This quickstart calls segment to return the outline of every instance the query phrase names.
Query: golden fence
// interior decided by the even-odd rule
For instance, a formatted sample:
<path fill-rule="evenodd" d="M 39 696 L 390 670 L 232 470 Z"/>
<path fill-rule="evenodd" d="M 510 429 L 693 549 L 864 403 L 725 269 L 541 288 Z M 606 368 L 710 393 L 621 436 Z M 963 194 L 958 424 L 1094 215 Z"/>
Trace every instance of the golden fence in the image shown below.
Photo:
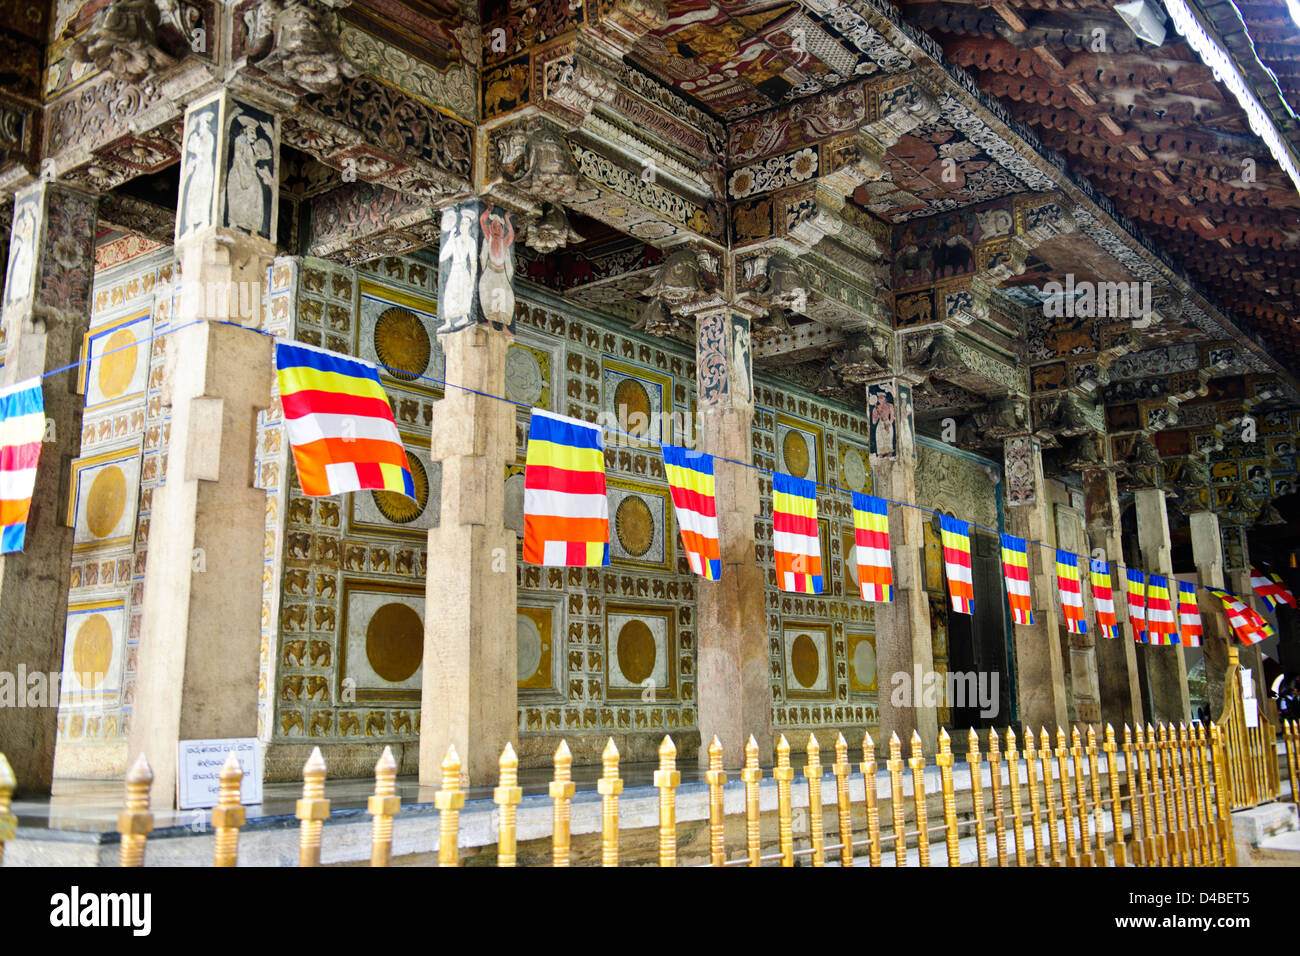
<path fill-rule="evenodd" d="M 847 740 L 837 734 L 828 781 L 816 735 L 810 735 L 801 776 L 809 801 L 798 836 L 792 798 L 796 775 L 789 742 L 781 735 L 771 776 L 777 789 L 776 841 L 763 844 L 760 792 L 764 777 L 753 737 L 744 750 L 744 849 L 726 846 L 722 745 L 715 737 L 708 748 L 708 862 L 714 866 L 809 865 L 929 866 L 941 859 L 947 866 L 1234 866 L 1236 859 L 1230 813 L 1235 786 L 1225 733 L 1219 725 L 1149 726 L 1117 735 L 1109 725 L 1100 740 L 1092 727 L 1067 733 L 1025 735 L 1022 747 L 1014 731 L 989 732 L 983 752 L 976 732 L 969 732 L 967 753 L 959 759 L 945 730 L 932 764 L 938 767 L 938 792 L 926 800 L 926 761 L 915 733 L 906 761 L 898 735 L 891 736 L 884 765 L 888 797 L 878 794 L 875 743 L 864 733 L 861 762 L 851 765 Z M 148 798 L 153 776 L 142 754 L 127 775 L 124 807 L 118 818 L 121 866 L 142 866 L 153 821 Z M 300 866 L 319 866 L 323 828 L 331 813 L 325 793 L 326 765 L 317 747 L 304 767 L 302 796 L 295 808 L 300 824 Z M 392 861 L 393 821 L 400 811 L 396 762 L 386 746 L 375 768 L 374 792 L 366 804 L 372 820 L 371 865 L 384 867 Z M 240 801 L 241 766 L 232 753 L 220 771 L 219 803 L 212 811 L 215 866 L 235 866 L 244 814 Z M 652 786 L 658 790 L 657 863 L 676 866 L 678 850 L 676 795 L 681 782 L 673 740 L 664 737 Z M 460 865 L 459 818 L 467 797 L 460 785 L 460 761 L 453 746 L 447 753 L 434 803 L 439 813 L 439 866 Z M 569 747 L 560 742 L 548 791 L 552 804 L 551 865 L 569 866 L 572 854 L 570 811 L 575 791 Z M 497 866 L 517 865 L 518 759 L 508 743 L 499 761 L 499 783 L 491 796 L 498 809 Z M 601 798 L 601 864 L 620 865 L 619 799 L 623 791 L 617 747 L 609 740 L 596 790 Z M 15 780 L 0 754 L 0 857 L 16 822 L 8 810 Z M 1295 721 L 1282 722 L 1294 799 L 1300 742 Z M 855 772 L 863 776 L 863 798 L 857 805 L 850 797 Z M 954 776 L 962 763 L 970 786 L 958 790 Z M 834 800 L 823 801 L 823 786 L 834 786 Z"/>
<path fill-rule="evenodd" d="M 1280 790 L 1279 770 L 1276 747 L 1279 729 L 1268 721 L 1261 698 L 1256 695 L 1256 727 L 1247 726 L 1242 686 L 1243 675 L 1251 673 L 1240 666 L 1237 648 L 1231 646 L 1224 681 L 1224 710 L 1215 722 L 1224 737 L 1231 788 L 1231 805 L 1233 810 L 1245 809 L 1276 800 Z"/>

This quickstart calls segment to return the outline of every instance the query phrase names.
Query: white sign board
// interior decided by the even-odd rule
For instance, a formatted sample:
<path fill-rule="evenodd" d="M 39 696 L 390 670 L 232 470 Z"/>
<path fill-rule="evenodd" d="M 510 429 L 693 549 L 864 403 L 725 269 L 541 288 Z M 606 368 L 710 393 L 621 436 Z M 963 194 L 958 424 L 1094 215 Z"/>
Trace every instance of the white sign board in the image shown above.
<path fill-rule="evenodd" d="M 1253 698 L 1243 700 L 1244 708 L 1245 723 L 1247 728 L 1255 728 L 1259 726 L 1259 718 L 1258 701 Z"/>
<path fill-rule="evenodd" d="M 1242 693 L 1243 699 L 1252 699 L 1255 697 L 1252 671 L 1248 668 L 1243 668 L 1239 671 L 1242 688 Z"/>
<path fill-rule="evenodd" d="M 179 741 L 178 766 L 178 808 L 183 810 L 215 807 L 218 802 L 220 770 L 232 750 L 244 769 L 240 792 L 242 804 L 260 804 L 262 800 L 262 784 L 263 772 L 260 749 L 256 738 L 228 738 L 220 739 Z"/>

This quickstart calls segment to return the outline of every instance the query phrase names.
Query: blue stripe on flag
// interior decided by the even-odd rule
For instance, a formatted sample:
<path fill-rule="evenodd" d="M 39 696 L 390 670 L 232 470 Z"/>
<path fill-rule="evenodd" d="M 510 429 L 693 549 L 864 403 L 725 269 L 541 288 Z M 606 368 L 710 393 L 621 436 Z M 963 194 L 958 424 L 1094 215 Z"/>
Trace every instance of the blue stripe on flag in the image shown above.
<path fill-rule="evenodd" d="M 379 381 L 377 370 L 368 363 L 337 354 L 312 348 L 306 348 L 285 342 L 277 342 L 277 350 L 276 361 L 277 369 L 288 370 L 294 367 L 308 367 L 319 371 L 357 377 L 363 377 Z"/>
<path fill-rule="evenodd" d="M 773 472 L 773 493 L 779 492 L 797 497 L 811 499 L 815 497 L 815 483 L 808 479 L 799 478 L 779 472 Z"/>
<path fill-rule="evenodd" d="M 584 423 L 564 421 L 534 412 L 531 417 L 529 435 L 529 440 L 545 441 L 560 445 L 578 448 L 602 450 L 601 431 L 597 426 Z"/>

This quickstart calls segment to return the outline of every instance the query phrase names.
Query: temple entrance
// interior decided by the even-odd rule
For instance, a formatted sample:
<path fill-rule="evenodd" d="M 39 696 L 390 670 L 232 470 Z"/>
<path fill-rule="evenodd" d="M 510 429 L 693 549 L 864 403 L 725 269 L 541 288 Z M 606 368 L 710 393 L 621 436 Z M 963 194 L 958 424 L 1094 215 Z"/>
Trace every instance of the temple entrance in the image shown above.
<path fill-rule="evenodd" d="M 991 533 L 972 528 L 972 571 L 974 595 L 974 615 L 949 614 L 949 674 L 955 678 L 949 685 L 958 691 L 951 705 L 952 728 L 960 730 L 1007 726 L 1010 721 L 1011 685 L 1005 638 L 1006 618 L 1002 586 L 998 539 Z"/>

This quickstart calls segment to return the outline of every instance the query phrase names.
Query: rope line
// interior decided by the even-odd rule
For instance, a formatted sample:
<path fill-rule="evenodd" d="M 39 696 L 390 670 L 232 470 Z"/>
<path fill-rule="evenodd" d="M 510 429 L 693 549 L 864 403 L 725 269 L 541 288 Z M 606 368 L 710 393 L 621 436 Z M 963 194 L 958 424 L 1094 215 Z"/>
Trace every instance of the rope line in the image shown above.
<path fill-rule="evenodd" d="M 371 364 L 401 378 L 409 376 L 443 387 L 455 389 L 531 411 L 535 406 L 446 380 L 350 356 L 342 357 Z M 284 337 L 262 329 L 253 328 L 225 319 L 212 320 L 200 318 L 183 324 L 154 332 L 144 339 L 99 353 L 95 358 L 99 359 L 123 350 L 137 348 L 158 338 L 201 324 L 224 325 L 255 333 L 276 340 Z M 652 439 L 602 424 L 602 433 L 626 437 L 639 447 L 661 444 Z M 88 365 L 93 359 L 88 355 L 83 359 L 33 377 L 41 380 Z M 713 460 L 751 469 L 770 476 L 779 472 L 752 463 L 715 455 Z M 938 510 L 881 496 L 876 496 L 887 503 L 902 508 L 911 508 L 933 516 L 942 514 Z M 833 493 L 852 495 L 853 491 L 828 482 L 812 480 L 813 485 Z M 1023 538 L 1026 543 L 1056 553 L 1064 550 L 1044 542 Z M 1083 562 L 1079 566 L 1081 582 L 1084 572 L 1090 570 L 1091 555 L 1072 555 Z M 973 522 L 966 522 L 972 527 L 1001 536 L 1004 531 Z M 1127 595 L 1126 582 L 1112 581 L 1112 595 L 1117 588 Z M 1170 587 L 1170 604 L 1176 607 L 1177 587 Z M 1120 562 L 1107 561 L 1108 568 L 1113 565 L 1118 579 Z M 1195 588 L 1209 592 L 1208 587 L 1197 583 Z M 1172 572 L 1166 580 L 1177 582 Z"/>

